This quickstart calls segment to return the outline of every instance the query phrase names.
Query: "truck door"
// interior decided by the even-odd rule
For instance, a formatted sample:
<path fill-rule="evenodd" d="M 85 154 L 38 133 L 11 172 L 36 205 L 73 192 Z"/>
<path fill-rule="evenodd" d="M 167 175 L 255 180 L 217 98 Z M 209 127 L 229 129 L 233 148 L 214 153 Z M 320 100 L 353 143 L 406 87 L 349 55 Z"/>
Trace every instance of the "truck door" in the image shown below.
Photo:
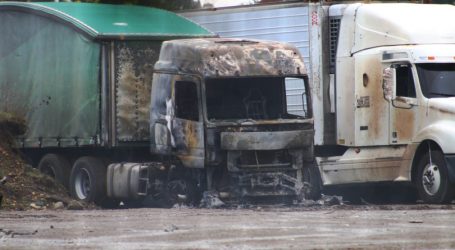
<path fill-rule="evenodd" d="M 202 113 L 201 106 L 201 98 L 200 83 L 199 79 L 192 77 L 179 75 L 174 77 L 172 83 L 174 92 L 172 93 L 174 108 L 174 117 L 171 126 L 171 134 L 173 142 L 174 151 L 177 156 L 185 167 L 200 168 L 204 167 L 205 152 L 204 147 L 204 134 Z"/>
<path fill-rule="evenodd" d="M 417 116 L 418 104 L 412 65 L 407 63 L 391 64 L 391 68 L 395 73 L 395 96 L 390 102 L 390 127 L 389 144 L 407 144 L 411 142 L 416 130 L 417 120 L 416 122 Z"/>

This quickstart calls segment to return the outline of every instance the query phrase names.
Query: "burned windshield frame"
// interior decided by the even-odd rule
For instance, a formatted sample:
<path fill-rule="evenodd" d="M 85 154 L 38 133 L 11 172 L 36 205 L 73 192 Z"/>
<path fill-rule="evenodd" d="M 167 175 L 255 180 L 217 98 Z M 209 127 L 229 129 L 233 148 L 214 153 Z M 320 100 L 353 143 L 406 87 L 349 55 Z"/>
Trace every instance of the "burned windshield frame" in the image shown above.
<path fill-rule="evenodd" d="M 455 97 L 455 63 L 421 63 L 416 65 L 418 75 L 421 89 L 423 94 L 426 98 L 432 98 Z"/>
<path fill-rule="evenodd" d="M 238 120 L 259 120 L 282 119 L 295 119 L 308 118 L 310 115 L 310 108 L 302 105 L 310 103 L 308 95 L 305 90 L 308 89 L 307 81 L 301 76 L 284 77 L 268 77 L 238 77 L 216 78 L 209 78 L 205 79 L 204 87 L 205 115 L 208 121 L 219 121 L 223 120 L 227 121 Z M 300 92 L 297 97 L 300 101 L 300 105 L 302 106 L 300 114 L 295 112 L 289 113 L 287 91 L 285 80 L 292 78 L 294 82 L 298 79 L 302 81 Z"/>
<path fill-rule="evenodd" d="M 307 104 L 311 103 L 309 90 L 308 79 L 307 77 L 291 77 L 287 76 L 289 77 L 285 77 L 285 81 L 286 99 L 287 106 L 286 108 L 288 115 L 298 116 L 296 117 L 310 118 L 312 117 L 311 108 L 312 107 Z"/>

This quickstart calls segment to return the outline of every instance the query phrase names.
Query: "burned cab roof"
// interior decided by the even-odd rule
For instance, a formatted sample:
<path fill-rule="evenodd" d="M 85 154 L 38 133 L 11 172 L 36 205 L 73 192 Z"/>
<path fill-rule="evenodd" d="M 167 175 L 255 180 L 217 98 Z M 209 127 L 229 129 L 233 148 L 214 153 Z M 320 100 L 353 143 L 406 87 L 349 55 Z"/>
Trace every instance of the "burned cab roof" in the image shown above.
<path fill-rule="evenodd" d="M 222 77 L 245 76 L 293 75 L 307 74 L 303 60 L 297 48 L 290 44 L 268 41 L 215 38 L 202 38 L 200 39 L 185 39 L 166 41 L 163 45 L 161 49 L 159 61 L 155 65 L 155 70 L 160 71 L 170 71 L 184 73 L 201 75 L 204 77 Z"/>

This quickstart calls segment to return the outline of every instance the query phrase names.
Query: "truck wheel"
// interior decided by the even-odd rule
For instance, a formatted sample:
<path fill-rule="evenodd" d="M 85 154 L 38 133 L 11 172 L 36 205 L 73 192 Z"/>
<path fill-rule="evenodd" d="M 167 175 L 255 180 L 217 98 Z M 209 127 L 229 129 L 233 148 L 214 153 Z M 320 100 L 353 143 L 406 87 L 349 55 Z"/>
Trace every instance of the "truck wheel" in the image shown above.
<path fill-rule="evenodd" d="M 77 199 L 89 202 L 94 202 L 100 205 L 105 201 L 106 191 L 106 169 L 102 161 L 94 157 L 82 157 L 77 159 L 73 166 L 71 173 L 70 182 L 70 187 L 71 195 Z"/>
<path fill-rule="evenodd" d="M 311 167 L 304 167 L 303 170 L 303 179 L 305 187 L 304 192 L 304 198 L 307 199 L 318 200 L 321 196 L 321 179 L 318 168 L 314 166 L 309 166 Z"/>
<path fill-rule="evenodd" d="M 38 169 L 43 173 L 53 178 L 62 184 L 68 189 L 69 174 L 70 170 L 70 164 L 68 160 L 64 156 L 56 154 L 46 154 L 40 161 L 38 165 Z"/>
<path fill-rule="evenodd" d="M 416 183 L 420 198 L 426 203 L 450 203 L 455 193 L 455 188 L 450 184 L 449 180 L 447 167 L 442 152 L 436 150 L 432 150 L 431 153 L 427 152 L 423 157 L 419 163 L 417 171 L 417 178 Z"/>

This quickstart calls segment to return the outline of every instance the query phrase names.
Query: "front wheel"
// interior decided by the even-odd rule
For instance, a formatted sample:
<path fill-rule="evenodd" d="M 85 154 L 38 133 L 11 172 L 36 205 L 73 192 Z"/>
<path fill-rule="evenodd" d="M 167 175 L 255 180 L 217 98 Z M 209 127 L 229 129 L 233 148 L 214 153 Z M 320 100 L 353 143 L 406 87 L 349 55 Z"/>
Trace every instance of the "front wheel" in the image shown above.
<path fill-rule="evenodd" d="M 303 170 L 304 192 L 304 198 L 307 199 L 317 200 L 321 198 L 321 179 L 320 175 L 319 170 L 316 166 L 310 166 L 308 167 L 304 167 Z"/>
<path fill-rule="evenodd" d="M 450 203 L 452 200 L 455 193 L 455 189 L 449 181 L 449 177 L 446 163 L 442 152 L 435 150 L 431 150 L 425 154 L 419 163 L 417 171 L 417 178 L 416 183 L 420 198 L 426 203 Z"/>
<path fill-rule="evenodd" d="M 72 196 L 77 199 L 89 202 L 94 202 L 99 204 L 105 200 L 106 192 L 106 168 L 101 160 L 97 158 L 93 157 L 81 157 L 74 163 L 70 178 L 70 189 Z"/>

